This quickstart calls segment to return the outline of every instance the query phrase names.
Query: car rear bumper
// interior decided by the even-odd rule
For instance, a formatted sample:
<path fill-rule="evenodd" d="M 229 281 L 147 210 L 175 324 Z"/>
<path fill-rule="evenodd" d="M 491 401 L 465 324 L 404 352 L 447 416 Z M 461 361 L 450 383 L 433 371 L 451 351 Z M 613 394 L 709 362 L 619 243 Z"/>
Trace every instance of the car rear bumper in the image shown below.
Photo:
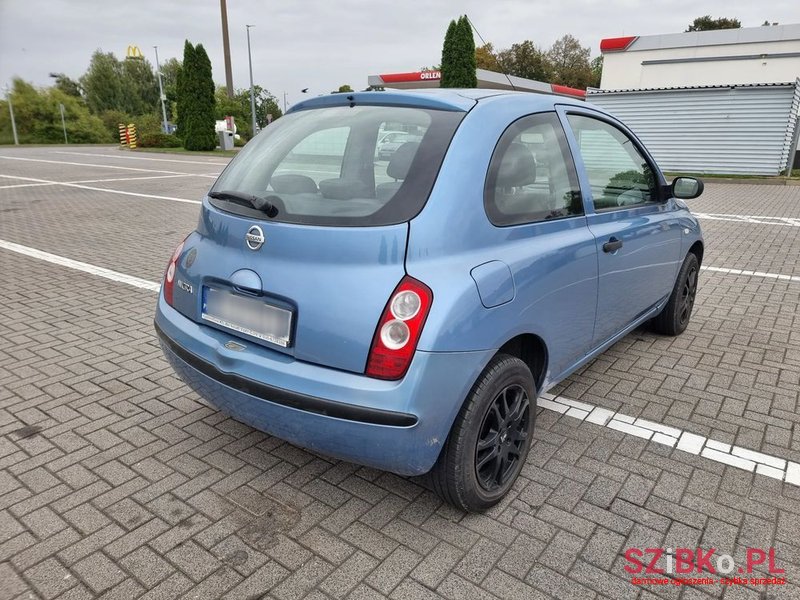
<path fill-rule="evenodd" d="M 463 400 L 493 352 L 433 353 L 417 352 L 406 376 L 401 381 L 383 381 L 298 361 L 285 355 L 236 338 L 231 334 L 191 321 L 169 306 L 160 294 L 155 324 L 164 354 L 179 376 L 201 396 L 227 414 L 256 428 L 300 446 L 338 458 L 405 475 L 418 475 L 430 470 L 437 458 Z M 243 343 L 245 351 L 229 350 L 224 344 L 232 340 Z"/>

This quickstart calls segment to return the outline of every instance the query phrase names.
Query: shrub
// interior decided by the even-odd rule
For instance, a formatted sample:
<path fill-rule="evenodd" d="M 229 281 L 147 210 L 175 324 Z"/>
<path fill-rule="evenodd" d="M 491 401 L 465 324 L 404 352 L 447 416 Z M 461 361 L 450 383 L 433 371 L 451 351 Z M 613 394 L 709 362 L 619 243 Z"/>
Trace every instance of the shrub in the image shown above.
<path fill-rule="evenodd" d="M 139 138 L 139 147 L 148 148 L 176 148 L 182 146 L 181 140 L 174 135 L 161 133 L 148 133 L 142 134 Z"/>

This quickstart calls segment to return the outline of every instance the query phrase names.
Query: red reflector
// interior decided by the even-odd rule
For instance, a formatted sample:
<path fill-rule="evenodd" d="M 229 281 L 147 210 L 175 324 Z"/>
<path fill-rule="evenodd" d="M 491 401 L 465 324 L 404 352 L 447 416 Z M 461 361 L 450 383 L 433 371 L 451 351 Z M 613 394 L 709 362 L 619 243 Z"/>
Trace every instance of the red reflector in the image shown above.
<path fill-rule="evenodd" d="M 586 91 L 584 90 L 556 84 L 551 84 L 552 91 L 557 94 L 567 95 L 572 97 L 585 98 L 586 96 Z"/>
<path fill-rule="evenodd" d="M 419 338 L 432 303 L 433 297 L 432 291 L 423 283 L 406 275 L 394 290 L 385 307 L 375 333 L 367 362 L 366 375 L 380 379 L 393 380 L 403 378 L 413 358 Z M 420 306 L 418 311 L 411 317 L 403 321 L 409 330 L 408 340 L 400 347 L 395 349 L 387 347 L 382 338 L 381 331 L 386 323 L 398 319 L 391 311 L 392 303 L 397 295 L 405 291 L 413 291 L 420 297 Z"/>
<path fill-rule="evenodd" d="M 628 36 L 626 37 L 608 38 L 601 40 L 600 47 L 601 52 L 625 51 L 639 36 Z"/>

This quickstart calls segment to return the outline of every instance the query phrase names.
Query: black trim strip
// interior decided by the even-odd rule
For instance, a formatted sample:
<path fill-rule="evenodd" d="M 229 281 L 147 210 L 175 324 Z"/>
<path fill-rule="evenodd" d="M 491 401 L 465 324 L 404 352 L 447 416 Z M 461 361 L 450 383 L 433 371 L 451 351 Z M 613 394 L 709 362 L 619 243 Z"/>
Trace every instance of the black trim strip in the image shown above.
<path fill-rule="evenodd" d="M 203 374 L 223 384 L 242 392 L 276 404 L 335 418 L 372 424 L 402 427 L 414 426 L 418 420 L 416 416 L 410 414 L 352 405 L 348 405 L 267 385 L 236 374 L 222 371 L 183 348 L 167 336 L 157 323 L 154 323 L 155 330 L 161 340 L 182 360 Z"/>

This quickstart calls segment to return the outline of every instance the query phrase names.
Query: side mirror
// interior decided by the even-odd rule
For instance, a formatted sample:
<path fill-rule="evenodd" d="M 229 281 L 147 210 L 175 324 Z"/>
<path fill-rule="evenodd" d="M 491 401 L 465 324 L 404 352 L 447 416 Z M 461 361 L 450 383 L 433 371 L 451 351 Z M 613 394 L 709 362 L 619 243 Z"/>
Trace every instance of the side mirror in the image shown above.
<path fill-rule="evenodd" d="M 703 181 L 692 177 L 676 177 L 671 184 L 671 190 L 673 197 L 686 200 L 696 198 L 702 194 L 704 189 Z"/>

